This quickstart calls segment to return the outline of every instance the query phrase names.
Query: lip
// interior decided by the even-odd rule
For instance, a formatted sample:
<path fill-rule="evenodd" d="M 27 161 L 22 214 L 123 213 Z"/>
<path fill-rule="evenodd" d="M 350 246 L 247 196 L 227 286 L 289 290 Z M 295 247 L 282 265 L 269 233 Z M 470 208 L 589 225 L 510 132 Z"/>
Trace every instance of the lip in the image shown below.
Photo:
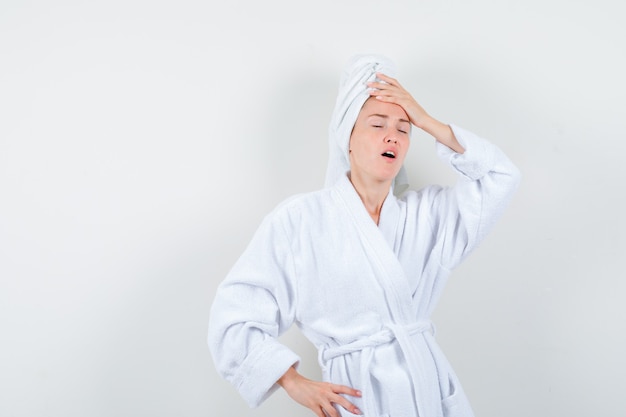
<path fill-rule="evenodd" d="M 380 155 L 384 158 L 393 160 L 397 158 L 398 154 L 398 152 L 397 148 L 393 147 L 391 147 L 383 150 Z M 390 153 L 394 155 L 394 157 L 392 158 L 384 156 L 385 153 Z"/>

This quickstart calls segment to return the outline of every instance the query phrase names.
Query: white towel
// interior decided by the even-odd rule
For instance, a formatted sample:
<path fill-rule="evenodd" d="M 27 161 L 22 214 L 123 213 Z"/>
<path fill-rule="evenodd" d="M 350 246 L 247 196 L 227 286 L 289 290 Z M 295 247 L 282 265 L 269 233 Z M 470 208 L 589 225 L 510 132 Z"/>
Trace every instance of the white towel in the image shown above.
<path fill-rule="evenodd" d="M 373 81 L 383 82 L 375 76 L 379 72 L 396 79 L 396 67 L 393 61 L 384 56 L 375 54 L 356 54 L 349 59 L 342 73 L 337 97 L 329 128 L 329 159 L 325 183 L 325 187 L 331 187 L 350 170 L 349 149 L 349 141 L 352 130 L 361 109 L 366 100 L 370 97 L 366 83 Z M 401 195 L 408 187 L 407 175 L 403 166 L 392 185 L 395 196 Z"/>

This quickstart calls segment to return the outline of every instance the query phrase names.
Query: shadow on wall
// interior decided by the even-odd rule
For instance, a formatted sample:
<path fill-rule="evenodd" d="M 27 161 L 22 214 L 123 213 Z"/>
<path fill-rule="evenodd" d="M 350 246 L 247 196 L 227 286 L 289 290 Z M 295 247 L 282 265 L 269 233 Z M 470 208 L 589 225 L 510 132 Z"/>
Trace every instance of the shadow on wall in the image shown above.
<path fill-rule="evenodd" d="M 316 190 L 324 186 L 328 154 L 328 128 L 335 101 L 338 84 L 336 77 L 331 74 L 308 74 L 295 70 L 291 77 L 286 79 L 277 87 L 276 92 L 270 99 L 267 108 L 272 112 L 268 116 L 268 124 L 262 127 L 262 138 L 265 142 L 265 154 L 258 156 L 265 162 L 272 182 L 267 188 L 272 191 L 277 202 L 296 193 Z"/>

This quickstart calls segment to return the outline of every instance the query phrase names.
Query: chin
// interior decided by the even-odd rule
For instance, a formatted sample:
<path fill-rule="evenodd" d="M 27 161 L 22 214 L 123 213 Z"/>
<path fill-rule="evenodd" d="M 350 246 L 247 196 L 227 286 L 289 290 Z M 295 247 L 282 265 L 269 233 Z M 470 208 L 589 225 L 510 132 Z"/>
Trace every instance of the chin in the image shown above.
<path fill-rule="evenodd" d="M 394 180 L 396 176 L 397 175 L 390 176 L 386 175 L 384 176 L 380 176 L 378 177 L 378 181 L 382 183 L 389 183 L 391 184 Z"/>
<path fill-rule="evenodd" d="M 387 173 L 383 175 L 381 175 L 381 180 L 386 181 L 392 181 L 395 179 L 399 172 L 399 170 L 391 173 Z"/>

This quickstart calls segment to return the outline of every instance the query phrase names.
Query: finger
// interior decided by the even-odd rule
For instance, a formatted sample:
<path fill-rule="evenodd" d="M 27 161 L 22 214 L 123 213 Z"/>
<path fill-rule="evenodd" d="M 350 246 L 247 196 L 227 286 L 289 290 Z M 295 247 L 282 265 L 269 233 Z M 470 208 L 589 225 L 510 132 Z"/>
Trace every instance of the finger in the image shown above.
<path fill-rule="evenodd" d="M 371 96 L 382 96 L 390 98 L 395 98 L 399 100 L 403 100 L 407 99 L 406 95 L 403 91 L 395 89 L 370 89 L 367 93 Z"/>
<path fill-rule="evenodd" d="M 334 393 L 341 394 L 346 394 L 351 396 L 360 397 L 361 397 L 362 393 L 358 390 L 347 386 L 341 385 L 332 385 L 331 388 Z"/>
<path fill-rule="evenodd" d="M 393 97 L 399 98 L 399 95 L 391 91 L 387 90 L 371 90 L 367 93 L 371 96 L 392 98 Z"/>
<path fill-rule="evenodd" d="M 400 103 L 397 98 L 393 96 L 379 95 L 371 95 L 374 96 L 377 100 L 382 101 L 388 103 L 396 104 L 400 105 Z"/>
<path fill-rule="evenodd" d="M 367 85 L 369 88 L 374 89 L 380 91 L 401 91 L 399 87 L 387 83 L 375 82 L 368 82 Z"/>
<path fill-rule="evenodd" d="M 345 398 L 341 396 L 337 395 L 335 399 L 332 402 L 342 407 L 353 414 L 355 414 L 360 415 L 361 413 L 359 409 L 352 403 Z"/>
<path fill-rule="evenodd" d="M 375 81 L 371 81 L 366 83 L 369 87 L 380 89 L 383 89 L 393 87 L 391 84 Z"/>
<path fill-rule="evenodd" d="M 382 73 L 376 73 L 376 76 L 380 79 L 392 85 L 400 86 L 398 85 L 400 85 L 398 81 L 394 78 L 388 76 Z"/>
<path fill-rule="evenodd" d="M 339 413 L 337 411 L 334 406 L 330 403 L 327 405 L 322 407 L 322 409 L 326 414 L 329 417 L 340 417 Z"/>

